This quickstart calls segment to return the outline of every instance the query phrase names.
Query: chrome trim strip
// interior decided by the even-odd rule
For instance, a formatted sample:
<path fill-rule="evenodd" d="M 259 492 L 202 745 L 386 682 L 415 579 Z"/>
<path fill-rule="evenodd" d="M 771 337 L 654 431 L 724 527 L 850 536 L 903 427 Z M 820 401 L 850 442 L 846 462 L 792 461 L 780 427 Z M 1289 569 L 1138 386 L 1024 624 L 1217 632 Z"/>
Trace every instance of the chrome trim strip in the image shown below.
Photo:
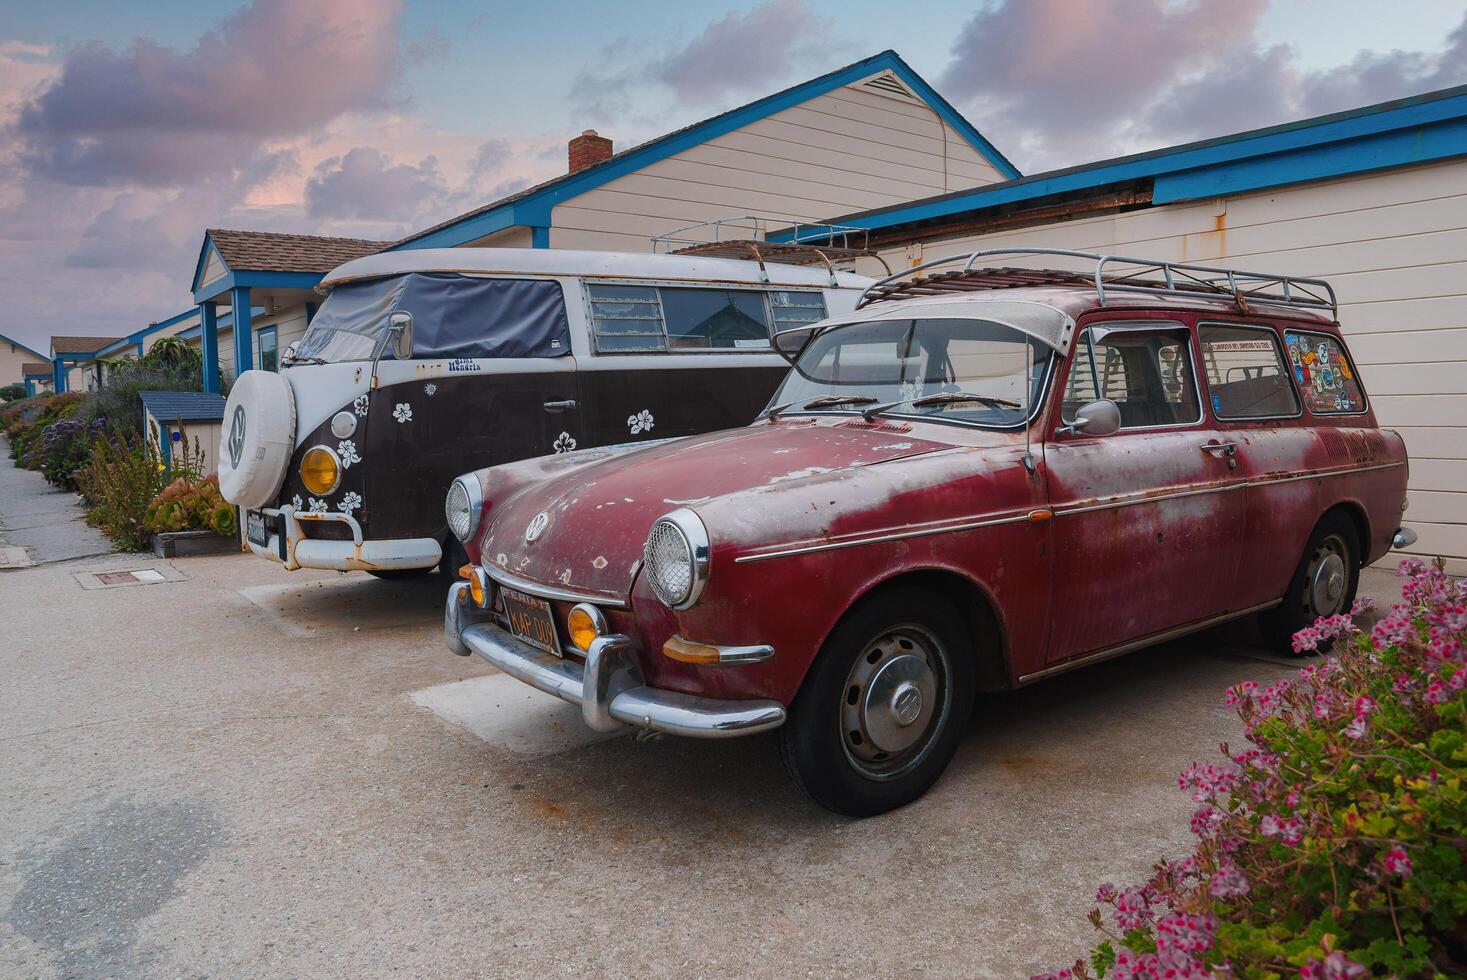
<path fill-rule="evenodd" d="M 618 609 L 628 608 L 627 600 L 618 597 L 604 594 L 571 590 L 549 585 L 515 575 L 497 566 L 485 562 L 480 565 L 489 577 L 500 585 L 542 598 L 573 602 L 586 602 Z"/>
<path fill-rule="evenodd" d="M 1400 467 L 1408 465 L 1406 461 L 1393 462 L 1360 467 L 1340 468 L 1330 470 L 1312 471 L 1308 473 L 1270 479 L 1259 479 L 1248 481 L 1248 486 L 1264 486 L 1301 480 L 1353 474 Z"/>
<path fill-rule="evenodd" d="M 960 518 L 963 523 L 948 524 L 938 527 L 925 527 L 911 530 L 877 533 L 871 536 L 854 539 L 783 548 L 773 551 L 739 556 L 734 559 L 735 564 L 788 556 L 849 548 L 869 544 L 927 536 L 944 533 L 970 530 L 984 527 L 1025 522 L 1030 520 L 1031 508 L 1019 514 L 998 518 L 970 521 Z"/>
<path fill-rule="evenodd" d="M 1018 678 L 1017 685 L 1023 685 L 1124 654 L 1140 648 L 1160 643 L 1277 606 L 1282 602 L 1282 598 L 1201 620 L 1155 633 L 1061 663 Z"/>

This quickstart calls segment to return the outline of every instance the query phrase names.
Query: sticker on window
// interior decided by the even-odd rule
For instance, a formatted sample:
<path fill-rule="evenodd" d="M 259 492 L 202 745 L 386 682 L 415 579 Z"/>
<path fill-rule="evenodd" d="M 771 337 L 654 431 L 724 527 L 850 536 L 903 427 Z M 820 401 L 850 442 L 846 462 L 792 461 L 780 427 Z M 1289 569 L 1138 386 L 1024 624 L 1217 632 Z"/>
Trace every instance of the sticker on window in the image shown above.
<path fill-rule="evenodd" d="M 1364 394 L 1353 366 L 1338 340 L 1326 334 L 1285 331 L 1285 342 L 1291 369 L 1306 406 L 1312 414 L 1345 414 L 1363 412 L 1366 408 Z"/>

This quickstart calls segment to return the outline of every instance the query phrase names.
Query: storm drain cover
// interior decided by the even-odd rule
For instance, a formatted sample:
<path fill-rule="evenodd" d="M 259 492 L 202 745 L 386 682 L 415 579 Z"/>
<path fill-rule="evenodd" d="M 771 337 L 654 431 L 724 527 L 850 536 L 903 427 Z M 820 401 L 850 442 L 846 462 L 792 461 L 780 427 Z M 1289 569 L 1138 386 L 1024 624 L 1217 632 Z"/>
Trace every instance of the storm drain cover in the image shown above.
<path fill-rule="evenodd" d="M 142 585 L 148 585 L 186 580 L 186 576 L 170 565 L 159 566 L 78 572 L 73 574 L 83 589 L 103 589 Z"/>

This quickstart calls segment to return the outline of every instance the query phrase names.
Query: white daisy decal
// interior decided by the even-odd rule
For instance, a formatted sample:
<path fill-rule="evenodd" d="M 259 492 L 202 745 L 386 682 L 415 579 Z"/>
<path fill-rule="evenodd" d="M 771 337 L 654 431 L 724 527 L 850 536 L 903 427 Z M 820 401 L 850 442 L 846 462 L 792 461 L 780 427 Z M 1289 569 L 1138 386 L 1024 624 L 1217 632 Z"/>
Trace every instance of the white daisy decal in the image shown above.
<path fill-rule="evenodd" d="M 429 382 L 424 385 L 424 391 L 427 396 L 431 397 L 436 393 L 437 387 L 436 383 Z"/>
<path fill-rule="evenodd" d="M 301 496 L 297 494 L 292 497 L 292 505 L 295 511 L 299 511 L 303 509 L 304 505 Z"/>
<path fill-rule="evenodd" d="M 340 511 L 349 515 L 362 506 L 362 500 L 359 494 L 354 491 L 350 491 L 344 494 L 339 504 Z"/>
<path fill-rule="evenodd" d="M 309 510 L 313 513 L 325 513 L 328 509 L 327 500 L 311 497 L 309 500 Z"/>
<path fill-rule="evenodd" d="M 567 432 L 562 432 L 556 439 L 553 444 L 553 451 L 557 454 L 568 452 L 574 450 L 577 444 L 575 439 Z"/>
<path fill-rule="evenodd" d="M 357 451 L 353 440 L 347 439 L 340 442 L 338 446 L 338 453 L 343 469 L 349 468 L 352 464 L 360 462 L 361 458 Z"/>
<path fill-rule="evenodd" d="M 413 418 L 412 410 L 409 403 L 397 403 L 393 411 L 393 416 L 396 421 L 400 423 L 405 423 L 409 421 Z"/>
<path fill-rule="evenodd" d="M 630 433 L 634 435 L 646 431 L 650 431 L 654 426 L 654 419 L 650 411 L 644 409 L 638 413 L 631 416 L 627 420 Z"/>
<path fill-rule="evenodd" d="M 354 399 L 354 411 L 360 417 L 365 417 L 368 413 L 368 409 L 369 399 L 367 395 L 361 395 Z"/>

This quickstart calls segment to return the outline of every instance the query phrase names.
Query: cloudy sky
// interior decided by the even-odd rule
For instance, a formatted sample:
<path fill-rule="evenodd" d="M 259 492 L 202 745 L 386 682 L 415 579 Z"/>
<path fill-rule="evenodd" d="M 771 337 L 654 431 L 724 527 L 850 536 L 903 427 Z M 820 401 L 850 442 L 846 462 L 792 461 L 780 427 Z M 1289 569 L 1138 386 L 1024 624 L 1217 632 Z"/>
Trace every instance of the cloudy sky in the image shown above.
<path fill-rule="evenodd" d="M 627 146 L 892 46 L 1027 173 L 1341 109 L 1467 82 L 1467 19 L 1459 0 L 928 0 L 899 16 L 886 0 L 781 0 L 735 5 L 689 0 L 642 0 L 637 4 L 444 0 L 151 0 L 143 5 L 101 0 L 0 0 L 0 331 L 45 349 L 51 333 L 121 335 L 183 310 L 203 227 L 216 226 L 391 239 L 563 171 L 565 139 L 591 127 Z"/>

